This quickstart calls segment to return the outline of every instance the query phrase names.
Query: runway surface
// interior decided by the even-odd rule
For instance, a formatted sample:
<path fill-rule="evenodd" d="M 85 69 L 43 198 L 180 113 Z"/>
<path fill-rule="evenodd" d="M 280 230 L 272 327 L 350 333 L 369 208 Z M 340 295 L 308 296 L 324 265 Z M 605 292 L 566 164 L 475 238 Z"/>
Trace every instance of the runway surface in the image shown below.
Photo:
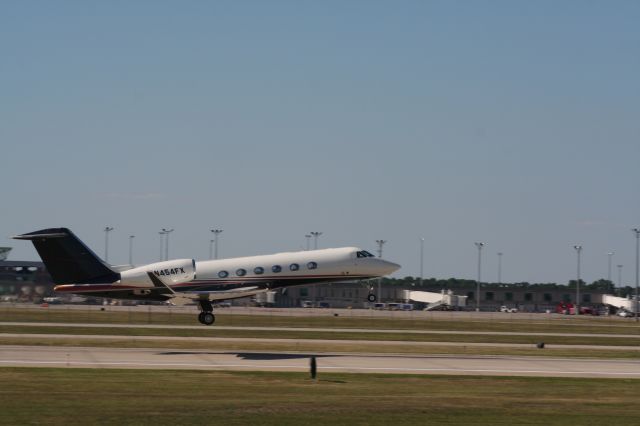
<path fill-rule="evenodd" d="M 423 330 L 401 329 L 369 328 L 338 328 L 316 327 L 283 327 L 261 326 L 231 326 L 175 325 L 132 324 L 84 323 L 28 322 L 0 322 L 0 326 L 43 327 L 95 328 L 109 328 L 113 329 L 124 328 L 171 329 L 193 329 L 213 331 L 220 330 L 280 331 L 292 331 L 342 333 L 378 333 L 401 334 L 423 334 L 446 335 L 475 335 L 520 336 L 548 336 L 571 337 L 588 337 L 619 338 L 640 339 L 640 334 L 572 333 L 533 332 L 475 331 L 445 330 Z"/>
<path fill-rule="evenodd" d="M 91 368 L 175 369 L 278 371 L 308 371 L 311 354 L 284 352 L 251 352 L 161 349 L 134 349 L 110 348 L 18 346 L 0 346 L 0 366 Z M 582 377 L 640 378 L 640 361 L 591 359 L 563 359 L 540 357 L 480 356 L 412 356 L 365 354 L 323 354 L 317 356 L 318 373 L 327 372 L 420 374 L 483 375 Z"/>

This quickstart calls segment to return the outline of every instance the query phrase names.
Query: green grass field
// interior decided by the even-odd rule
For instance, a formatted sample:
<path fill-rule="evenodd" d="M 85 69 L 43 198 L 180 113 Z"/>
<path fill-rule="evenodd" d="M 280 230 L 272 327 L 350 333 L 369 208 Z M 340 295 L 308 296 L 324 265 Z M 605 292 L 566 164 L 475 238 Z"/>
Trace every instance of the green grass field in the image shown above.
<path fill-rule="evenodd" d="M 20 333 L 98 335 L 140 336 L 213 337 L 291 339 L 340 340 L 423 342 L 493 343 L 535 344 L 541 341 L 552 344 L 596 345 L 617 346 L 640 346 L 640 338 L 617 337 L 613 335 L 604 337 L 585 334 L 581 336 L 506 335 L 492 334 L 426 334 L 404 333 L 329 331 L 313 331 L 292 329 L 284 330 L 219 329 L 214 326 L 192 329 L 152 328 L 136 327 L 130 328 L 90 327 L 38 326 L 0 325 L 0 333 Z"/>
<path fill-rule="evenodd" d="M 551 425 L 590 425 L 599 423 L 640 424 L 640 407 L 637 403 L 640 380 L 553 378 L 385 375 L 322 373 L 317 382 L 300 373 L 87 369 L 0 368 L 0 424 L 97 424 L 173 425 L 177 424 L 272 425 L 379 425 L 400 424 Z M 0 307 L 0 322 L 34 322 L 30 327 L 14 324 L 0 325 L 0 333 L 22 333 L 26 336 L 0 336 L 0 344 L 125 347 L 310 352 L 360 352 L 426 354 L 509 355 L 626 358 L 640 358 L 639 350 L 536 349 L 534 344 L 540 341 L 550 344 L 640 345 L 640 339 L 623 337 L 619 334 L 640 334 L 640 328 L 628 321 L 540 316 L 540 320 L 496 316 L 490 320 L 464 319 L 445 316 L 434 319 L 357 317 L 252 315 L 220 314 L 215 325 L 289 327 L 285 330 L 228 330 L 204 326 L 191 329 L 145 328 L 147 324 L 197 325 L 192 314 L 128 310 L 124 312 L 114 311 Z M 584 335 L 572 337 L 390 333 L 384 329 L 551 333 L 579 333 Z M 438 345 L 444 342 L 473 343 L 526 343 L 529 347 L 487 347 Z M 382 332 L 306 331 L 299 327 L 354 328 L 378 329 Z M 37 322 L 104 324 L 100 327 L 41 326 Z M 234 341 L 202 340 L 189 337 L 235 337 Z M 113 323 L 140 325 L 132 328 L 112 328 Z M 61 337 L 28 337 L 35 334 L 67 334 Z M 249 338 L 290 339 L 286 341 L 256 341 Z M 611 333 L 611 337 L 595 337 L 592 333 Z M 96 333 L 107 338 L 81 337 Z M 435 345 L 416 345 L 411 342 L 431 342 Z M 364 340 L 384 341 L 384 344 L 369 343 Z M 169 340 L 184 336 L 186 340 Z"/>
<path fill-rule="evenodd" d="M 302 373 L 278 373 L 124 370 L 0 368 L 0 423 L 9 425 L 30 424 L 73 425 L 78 424 L 155 425 L 196 424 L 253 425 L 380 425 L 403 424 L 546 425 L 639 424 L 640 412 L 636 397 L 640 392 L 640 380 L 433 376 L 413 376 L 346 374 L 321 374 L 315 383 Z"/>
<path fill-rule="evenodd" d="M 300 316 L 271 314 L 267 311 L 262 315 L 245 315 L 234 313 L 220 308 L 216 313 L 216 325 L 241 326 L 306 327 L 367 328 L 385 329 L 475 331 L 500 331 L 582 333 L 640 334 L 640 324 L 620 318 L 548 316 L 544 314 L 529 316 L 510 315 L 497 313 L 486 319 L 468 319 L 452 313 L 426 318 L 411 315 L 411 313 L 399 312 L 397 316 L 390 317 L 364 316 L 352 316 L 343 312 L 340 316 L 333 316 L 330 311 L 319 315 L 308 315 Z M 81 323 L 144 324 L 198 325 L 195 309 L 192 313 L 174 312 L 171 308 L 161 312 L 148 311 L 145 306 L 133 307 L 126 311 L 113 311 L 108 308 L 104 311 L 91 307 L 86 309 L 44 308 L 14 308 L 9 305 L 5 306 L 0 304 L 0 322 L 62 322 Z"/>

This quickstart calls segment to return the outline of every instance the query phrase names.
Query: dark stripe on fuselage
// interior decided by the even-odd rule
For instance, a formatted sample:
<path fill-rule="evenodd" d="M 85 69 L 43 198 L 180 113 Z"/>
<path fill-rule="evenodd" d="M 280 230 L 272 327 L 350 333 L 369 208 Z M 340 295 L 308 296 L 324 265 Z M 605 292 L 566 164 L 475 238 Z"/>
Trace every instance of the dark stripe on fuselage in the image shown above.
<path fill-rule="evenodd" d="M 225 279 L 195 280 L 190 282 L 173 284 L 169 286 L 177 292 L 217 292 L 234 290 L 251 287 L 256 287 L 260 289 L 278 289 L 286 287 L 338 282 L 344 282 L 370 278 L 366 276 L 347 276 L 340 275 L 328 276 L 319 276 L 279 277 L 260 277 L 234 278 L 233 280 Z M 116 293 L 129 293 L 133 290 L 141 290 L 148 289 L 158 291 L 157 287 L 142 287 L 126 285 L 94 284 L 80 284 L 78 285 L 63 285 L 55 287 L 55 291 L 79 294 L 88 293 L 95 295 L 99 292 L 105 295 L 99 297 L 116 297 Z M 134 295 L 142 300 L 148 297 Z"/>

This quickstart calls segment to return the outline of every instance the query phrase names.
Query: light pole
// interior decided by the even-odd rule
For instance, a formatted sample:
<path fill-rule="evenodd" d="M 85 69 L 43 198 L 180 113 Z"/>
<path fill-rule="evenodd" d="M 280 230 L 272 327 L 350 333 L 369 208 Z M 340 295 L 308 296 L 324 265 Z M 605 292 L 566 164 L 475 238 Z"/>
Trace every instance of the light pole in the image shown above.
<path fill-rule="evenodd" d="M 220 235 L 223 231 L 222 229 L 211 229 L 210 231 L 213 233 L 214 237 L 214 259 L 218 259 L 218 242 Z"/>
<path fill-rule="evenodd" d="M 485 243 L 481 242 L 476 242 L 474 243 L 478 249 L 478 255 L 477 276 L 477 280 L 476 303 L 476 311 L 479 312 L 480 310 L 480 293 L 481 271 L 481 256 L 482 248 L 484 247 Z"/>
<path fill-rule="evenodd" d="M 618 272 L 618 287 L 621 288 L 622 284 L 622 270 L 623 266 L 624 265 L 620 264 L 618 266 L 617 264 Z"/>
<path fill-rule="evenodd" d="M 306 242 L 306 251 L 309 251 L 310 249 L 310 240 L 312 236 L 310 234 L 306 234 L 305 236 Z"/>
<path fill-rule="evenodd" d="M 635 275 L 635 319 L 637 323 L 640 318 L 638 317 L 640 304 L 639 295 L 639 277 L 640 269 L 639 271 L 640 255 L 640 228 L 634 228 L 633 231 L 636 237 L 636 252 Z"/>
<path fill-rule="evenodd" d="M 309 233 L 314 237 L 314 250 L 317 250 L 318 248 L 318 237 L 322 235 L 324 233 L 322 232 L 314 231 Z"/>
<path fill-rule="evenodd" d="M 105 262 L 108 262 L 108 240 L 109 232 L 110 232 L 115 229 L 112 227 L 107 226 L 104 228 L 105 236 Z"/>
<path fill-rule="evenodd" d="M 129 265 L 133 266 L 133 240 L 135 237 L 134 235 L 130 235 L 129 238 Z"/>
<path fill-rule="evenodd" d="M 213 239 L 212 238 L 209 242 L 209 260 L 212 260 L 213 258 L 213 245 L 215 240 Z"/>
<path fill-rule="evenodd" d="M 378 245 L 378 257 L 382 259 L 383 249 L 383 245 L 388 241 L 380 239 L 375 241 Z M 378 280 L 378 288 L 377 290 L 379 301 L 382 302 L 382 290 L 381 288 L 382 278 L 381 276 Z"/>
<path fill-rule="evenodd" d="M 502 257 L 503 253 L 501 252 L 499 252 L 497 253 L 498 257 L 498 284 L 501 284 L 501 277 L 502 261 Z"/>
<path fill-rule="evenodd" d="M 607 253 L 608 257 L 608 273 L 607 278 L 610 283 L 612 282 L 612 257 L 614 254 L 614 252 L 609 252 Z"/>
<path fill-rule="evenodd" d="M 164 244 L 163 237 L 165 234 L 165 232 L 161 231 L 158 232 L 158 233 L 160 237 L 159 261 L 165 260 L 164 259 Z"/>
<path fill-rule="evenodd" d="M 580 274 L 581 270 L 580 265 L 582 246 L 580 245 L 574 245 L 574 249 L 576 250 L 577 256 L 577 272 L 576 295 L 576 301 L 574 305 L 575 315 L 579 315 L 580 309 Z"/>
<path fill-rule="evenodd" d="M 423 271 L 424 251 L 424 243 L 425 239 L 424 238 L 420 238 L 420 272 L 419 285 L 422 286 L 423 282 Z"/>
<path fill-rule="evenodd" d="M 163 228 L 162 231 L 166 234 L 165 247 L 165 260 L 168 260 L 169 256 L 169 239 L 170 233 L 174 231 L 174 229 L 167 229 Z"/>
<path fill-rule="evenodd" d="M 317 231 L 313 231 L 309 233 L 314 239 L 314 250 L 318 250 L 318 238 L 324 233 L 322 232 Z M 316 286 L 311 286 L 311 297 L 314 305 L 315 307 L 316 301 L 317 291 Z"/>

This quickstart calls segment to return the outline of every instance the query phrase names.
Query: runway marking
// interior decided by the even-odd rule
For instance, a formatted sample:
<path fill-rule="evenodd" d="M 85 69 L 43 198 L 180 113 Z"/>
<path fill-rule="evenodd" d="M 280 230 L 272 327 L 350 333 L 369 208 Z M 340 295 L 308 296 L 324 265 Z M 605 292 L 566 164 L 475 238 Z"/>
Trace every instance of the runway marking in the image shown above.
<path fill-rule="evenodd" d="M 468 369 L 446 368 L 414 368 L 392 367 L 360 367 L 338 366 L 318 366 L 318 370 L 367 371 L 412 372 L 440 372 L 463 373 L 522 374 L 580 375 L 619 376 L 640 376 L 640 372 L 609 372 L 587 371 L 567 371 L 545 370 L 522 370 L 514 369 L 510 370 L 494 369 Z M 307 367 L 296 365 L 271 365 L 249 364 L 212 364 L 190 363 L 153 363 L 117 362 L 45 361 L 0 360 L 0 364 L 9 364 L 18 363 L 22 364 L 49 365 L 84 366 L 115 366 L 120 367 L 124 366 L 137 367 L 196 367 L 200 368 L 205 367 L 210 369 L 231 368 L 260 369 L 293 369 L 307 371 Z"/>

